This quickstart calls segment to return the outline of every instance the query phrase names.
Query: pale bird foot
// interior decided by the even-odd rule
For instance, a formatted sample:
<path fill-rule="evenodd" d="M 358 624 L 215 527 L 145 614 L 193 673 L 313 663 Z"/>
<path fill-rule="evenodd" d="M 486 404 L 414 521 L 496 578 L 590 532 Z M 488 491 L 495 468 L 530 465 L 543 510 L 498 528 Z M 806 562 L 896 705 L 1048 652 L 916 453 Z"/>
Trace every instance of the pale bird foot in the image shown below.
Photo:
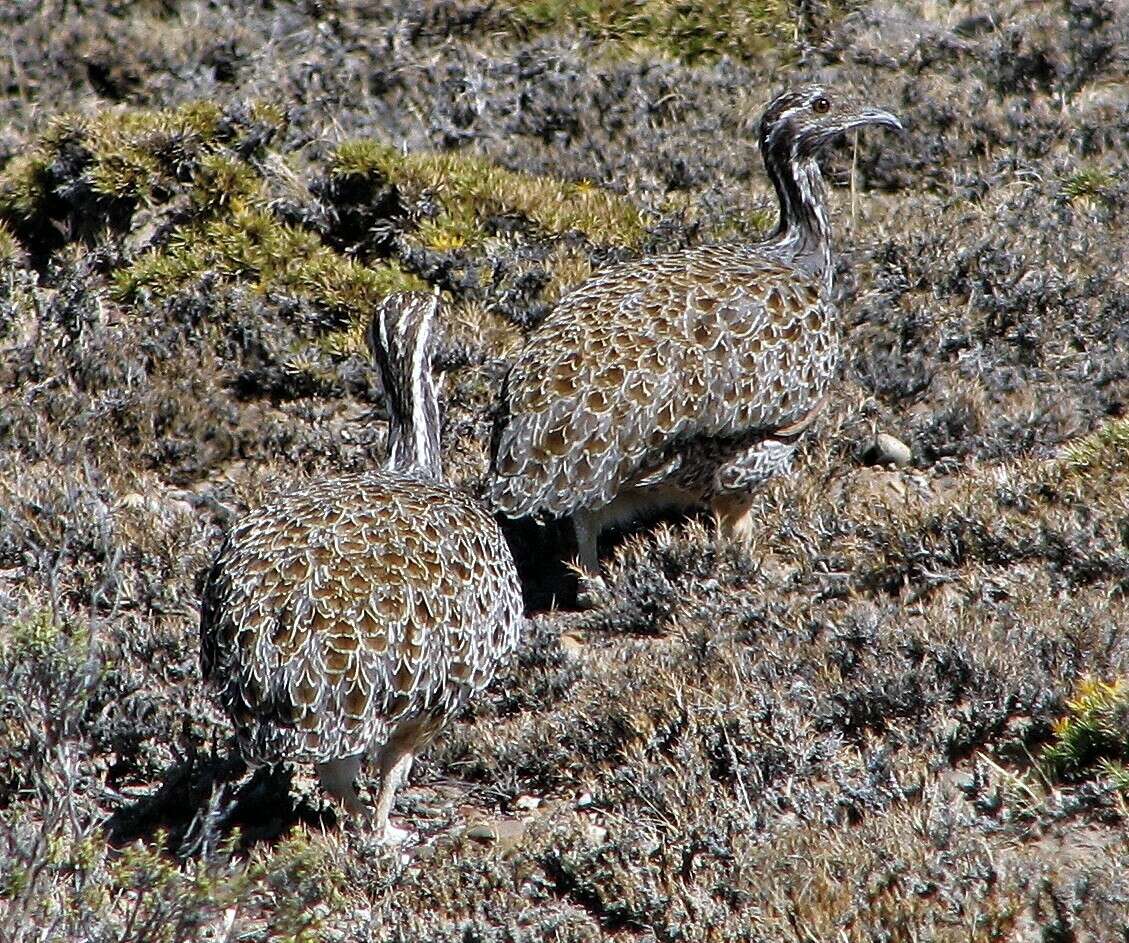
<path fill-rule="evenodd" d="M 417 838 L 417 834 L 414 830 L 398 828 L 389 821 L 385 823 L 381 839 L 381 843 L 386 846 L 393 847 L 404 845 Z"/>
<path fill-rule="evenodd" d="M 751 543 L 760 531 L 760 523 L 753 512 L 751 498 L 747 495 L 723 495 L 715 498 L 712 503 L 712 508 L 720 534 L 729 539 L 739 543 Z"/>

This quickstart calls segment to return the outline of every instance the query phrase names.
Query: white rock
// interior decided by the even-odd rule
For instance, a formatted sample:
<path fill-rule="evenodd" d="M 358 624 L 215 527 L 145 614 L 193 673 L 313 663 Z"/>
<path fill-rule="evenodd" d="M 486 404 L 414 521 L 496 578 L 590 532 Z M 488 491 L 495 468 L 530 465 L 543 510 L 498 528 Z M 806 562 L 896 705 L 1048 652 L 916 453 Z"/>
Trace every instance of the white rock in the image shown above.
<path fill-rule="evenodd" d="M 594 844 L 603 844 L 607 839 L 608 833 L 607 829 L 594 823 L 588 823 L 585 828 L 586 837 Z"/>
<path fill-rule="evenodd" d="M 912 460 L 912 451 L 907 445 L 894 436 L 886 433 L 879 433 L 868 450 L 868 455 L 872 460 L 872 464 L 892 464 L 898 467 L 908 466 Z"/>

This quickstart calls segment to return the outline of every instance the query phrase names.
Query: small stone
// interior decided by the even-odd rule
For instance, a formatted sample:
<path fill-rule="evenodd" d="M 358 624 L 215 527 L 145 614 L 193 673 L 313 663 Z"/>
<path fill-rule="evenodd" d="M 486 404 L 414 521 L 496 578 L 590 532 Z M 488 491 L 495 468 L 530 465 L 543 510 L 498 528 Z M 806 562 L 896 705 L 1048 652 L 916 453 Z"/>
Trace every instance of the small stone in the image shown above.
<path fill-rule="evenodd" d="M 496 830 L 492 824 L 483 822 L 472 825 L 467 828 L 465 834 L 467 838 L 485 843 L 494 842 L 497 838 Z"/>
<path fill-rule="evenodd" d="M 591 843 L 599 845 L 604 843 L 607 839 L 608 833 L 607 829 L 594 823 L 588 823 L 585 828 L 585 832 L 588 839 Z"/>
<path fill-rule="evenodd" d="M 874 465 L 884 465 L 891 464 L 898 467 L 908 466 L 912 460 L 912 451 L 908 446 L 896 437 L 886 433 L 879 433 L 863 455 L 864 462 Z"/>
<path fill-rule="evenodd" d="M 527 795 L 522 795 L 515 800 L 514 805 L 518 810 L 525 811 L 534 811 L 540 806 L 541 802 L 540 798 Z"/>
<path fill-rule="evenodd" d="M 786 812 L 779 817 L 778 826 L 781 830 L 791 830 L 803 827 L 803 821 L 795 812 Z"/>
<path fill-rule="evenodd" d="M 147 500 L 144 496 L 137 492 L 130 492 L 119 499 L 118 503 L 119 507 L 125 508 L 131 510 L 147 510 Z"/>
<path fill-rule="evenodd" d="M 584 641 L 579 635 L 571 631 L 566 631 L 561 634 L 560 639 L 560 646 L 565 655 L 575 658 L 581 655 L 584 649 Z"/>
<path fill-rule="evenodd" d="M 513 819 L 503 819 L 494 823 L 494 830 L 497 841 L 504 847 L 512 847 L 522 838 L 525 832 L 525 822 Z"/>
<path fill-rule="evenodd" d="M 579 809 L 583 809 L 592 805 L 593 801 L 593 797 L 590 792 L 586 791 L 577 799 L 576 806 Z"/>
<path fill-rule="evenodd" d="M 516 844 L 524 834 L 525 824 L 521 821 L 510 819 L 504 819 L 491 822 L 480 822 L 468 827 L 465 833 L 467 838 L 487 844 L 499 843 L 502 848 L 509 848 Z"/>

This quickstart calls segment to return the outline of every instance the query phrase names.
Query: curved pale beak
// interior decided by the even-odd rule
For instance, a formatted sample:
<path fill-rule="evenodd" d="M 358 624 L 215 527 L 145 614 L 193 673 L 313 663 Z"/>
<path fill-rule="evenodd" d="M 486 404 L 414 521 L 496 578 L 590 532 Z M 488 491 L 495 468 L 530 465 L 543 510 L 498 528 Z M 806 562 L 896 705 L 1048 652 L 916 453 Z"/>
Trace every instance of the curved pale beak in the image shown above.
<path fill-rule="evenodd" d="M 844 123 L 844 130 L 849 130 L 858 127 L 869 125 L 876 125 L 889 128 L 903 134 L 905 129 L 897 117 L 890 112 L 877 108 L 866 107 L 860 109 Z"/>

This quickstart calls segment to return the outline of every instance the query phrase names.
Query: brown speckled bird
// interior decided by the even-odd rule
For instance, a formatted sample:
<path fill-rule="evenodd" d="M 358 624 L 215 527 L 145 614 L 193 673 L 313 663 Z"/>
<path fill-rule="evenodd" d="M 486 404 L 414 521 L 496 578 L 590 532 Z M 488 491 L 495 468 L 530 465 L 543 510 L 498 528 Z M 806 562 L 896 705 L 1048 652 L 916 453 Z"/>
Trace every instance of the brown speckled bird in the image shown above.
<path fill-rule="evenodd" d="M 506 380 L 503 411 L 495 432 L 489 495 L 495 506 L 508 516 L 573 516 L 581 567 L 593 578 L 599 573 L 595 539 L 604 527 L 654 507 L 710 505 L 728 530 L 746 533 L 750 491 L 769 477 L 789 471 L 796 440 L 822 405 L 840 358 L 840 325 L 832 297 L 833 270 L 824 183 L 817 161 L 821 148 L 848 130 L 872 124 L 901 130 L 895 116 L 815 84 L 779 94 L 768 106 L 759 125 L 759 147 L 780 203 L 779 223 L 770 238 L 760 243 L 706 246 L 611 267 L 595 275 L 561 300 L 549 317 L 532 332 Z"/>
<path fill-rule="evenodd" d="M 404 836 L 387 821 L 397 787 L 406 779 L 413 757 L 474 694 L 482 690 L 517 642 L 523 617 L 520 588 L 509 549 L 493 518 L 467 496 L 440 481 L 437 395 L 429 363 L 438 297 L 403 293 L 384 300 L 369 330 L 369 344 L 381 373 L 390 410 L 388 470 L 322 480 L 281 495 L 245 516 L 232 530 L 215 559 L 204 590 L 201 620 L 202 668 L 234 724 L 240 751 L 252 766 L 296 759 L 315 763 L 322 785 L 353 813 L 364 810 L 353 786 L 364 758 L 375 758 L 380 780 L 373 825 L 385 841 Z"/>

